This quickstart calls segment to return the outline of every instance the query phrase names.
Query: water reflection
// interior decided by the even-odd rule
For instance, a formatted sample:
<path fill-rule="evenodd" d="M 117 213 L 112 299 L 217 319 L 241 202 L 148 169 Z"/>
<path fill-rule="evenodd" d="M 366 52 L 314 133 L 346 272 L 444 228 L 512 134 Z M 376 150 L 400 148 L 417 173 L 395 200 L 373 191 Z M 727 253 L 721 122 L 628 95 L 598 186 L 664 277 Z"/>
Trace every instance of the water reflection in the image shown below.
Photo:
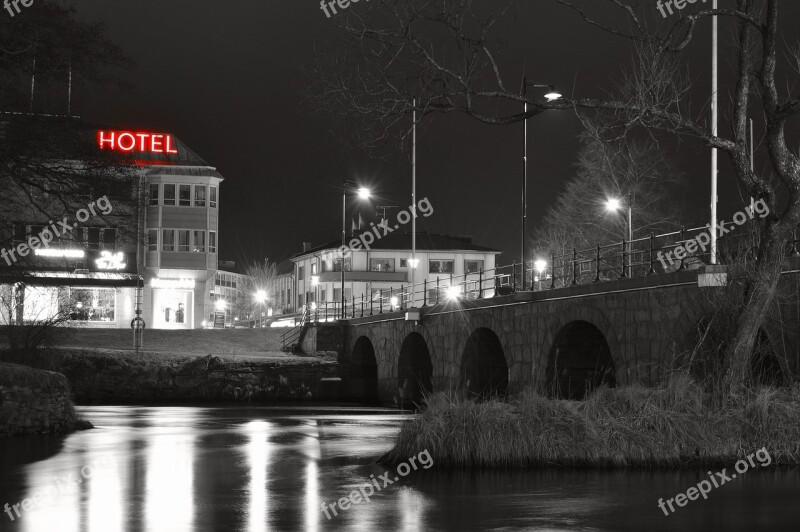
<path fill-rule="evenodd" d="M 386 469 L 373 461 L 390 447 L 404 417 L 385 410 L 270 408 L 233 409 L 190 408 L 91 407 L 82 414 L 99 428 L 60 439 L 40 439 L 33 450 L 30 438 L 0 440 L 0 504 L 15 504 L 50 487 L 58 492 L 12 521 L 0 513 L 0 530 L 33 532 L 202 531 L 240 530 L 249 532 L 351 530 L 466 530 L 505 529 L 561 531 L 584 530 L 794 530 L 800 515 L 795 500 L 800 488 L 800 473 L 796 470 L 767 469 L 755 471 L 712 493 L 708 501 L 697 501 L 666 518 L 655 505 L 659 497 L 671 497 L 705 478 L 705 471 L 661 472 L 560 471 L 484 471 L 480 472 L 420 470 L 371 496 L 328 520 L 322 510 L 323 502 L 329 505 L 383 474 Z"/>

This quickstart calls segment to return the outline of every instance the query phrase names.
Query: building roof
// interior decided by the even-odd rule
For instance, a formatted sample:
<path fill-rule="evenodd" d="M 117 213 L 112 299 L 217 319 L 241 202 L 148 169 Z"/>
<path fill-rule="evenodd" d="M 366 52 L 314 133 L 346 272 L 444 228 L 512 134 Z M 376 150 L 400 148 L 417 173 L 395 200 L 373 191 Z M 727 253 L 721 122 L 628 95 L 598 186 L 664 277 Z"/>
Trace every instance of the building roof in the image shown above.
<path fill-rule="evenodd" d="M 175 135 L 167 131 L 157 131 L 172 136 L 177 153 L 143 153 L 134 151 L 130 154 L 100 150 L 97 143 L 97 133 L 101 130 L 110 130 L 123 131 L 127 129 L 106 124 L 91 123 L 76 117 L 22 113 L 0 112 L 0 140 L 13 144 L 16 152 L 30 152 L 40 158 L 75 160 L 90 160 L 111 157 L 146 167 L 152 166 L 150 173 L 182 175 L 204 175 L 222 178 L 219 173 Z M 156 132 L 145 128 L 142 132 Z"/>
<path fill-rule="evenodd" d="M 500 254 L 501 250 L 478 245 L 472 243 L 472 238 L 467 236 L 457 236 L 433 234 L 425 232 L 417 232 L 416 251 L 461 251 Z M 371 250 L 395 250 L 404 251 L 412 249 L 412 234 L 408 232 L 401 232 L 395 231 L 377 240 L 370 246 Z M 323 245 L 314 247 L 306 251 L 296 254 L 291 258 L 295 259 L 333 249 L 338 249 L 341 245 L 341 240 L 336 240 Z M 347 238 L 348 242 L 357 236 L 352 235 Z M 362 247 L 359 251 L 363 251 Z"/>

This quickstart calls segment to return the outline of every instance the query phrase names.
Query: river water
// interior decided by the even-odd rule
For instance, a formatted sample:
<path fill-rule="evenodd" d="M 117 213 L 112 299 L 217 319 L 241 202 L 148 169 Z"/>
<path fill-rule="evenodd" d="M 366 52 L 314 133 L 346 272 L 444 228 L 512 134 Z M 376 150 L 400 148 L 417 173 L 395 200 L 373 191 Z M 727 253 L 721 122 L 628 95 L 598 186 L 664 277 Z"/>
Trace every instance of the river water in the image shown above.
<path fill-rule="evenodd" d="M 0 440 L 0 505 L 9 504 L 9 513 L 0 513 L 0 530 L 35 532 L 199 531 L 446 530 L 638 531 L 694 530 L 763 531 L 800 531 L 800 470 L 758 466 L 711 492 L 706 500 L 691 501 L 667 517 L 657 506 L 658 498 L 671 498 L 709 477 L 705 471 L 651 472 L 526 470 L 469 472 L 426 469 L 427 455 L 417 456 L 417 468 L 404 477 L 375 463 L 375 458 L 388 450 L 405 417 L 389 410 L 366 408 L 326 408 L 81 407 L 80 414 L 98 428 L 62 437 L 31 437 Z M 382 476 L 393 482 L 370 495 L 334 515 L 328 505 L 328 519 L 320 508 L 348 495 L 366 484 Z"/>

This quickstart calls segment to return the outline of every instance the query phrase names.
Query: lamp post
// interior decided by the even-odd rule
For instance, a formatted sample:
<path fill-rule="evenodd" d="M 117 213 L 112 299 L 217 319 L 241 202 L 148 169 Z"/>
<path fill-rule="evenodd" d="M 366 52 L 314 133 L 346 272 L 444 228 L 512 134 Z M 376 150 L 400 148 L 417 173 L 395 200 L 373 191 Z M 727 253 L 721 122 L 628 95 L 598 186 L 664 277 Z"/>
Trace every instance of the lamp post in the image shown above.
<path fill-rule="evenodd" d="M 546 275 L 547 263 L 544 259 L 537 259 L 534 264 L 535 270 L 539 273 L 538 277 L 540 285 L 540 291 L 541 289 L 541 284 L 542 276 Z M 535 289 L 535 286 L 532 287 Z"/>
<path fill-rule="evenodd" d="M 342 189 L 342 232 L 341 249 L 343 252 L 346 248 L 346 201 L 348 185 L 358 187 L 357 194 L 360 199 L 368 199 L 370 196 L 370 190 L 360 186 L 355 182 L 347 180 L 343 180 Z M 340 265 L 341 273 L 341 311 L 340 313 L 341 319 L 345 319 L 345 267 L 344 254 L 342 254 Z"/>
<path fill-rule="evenodd" d="M 257 290 L 254 296 L 255 300 L 260 304 L 261 308 L 261 318 L 259 321 L 260 327 L 263 328 L 264 324 L 264 305 L 267 300 L 267 295 L 266 291 L 262 290 Z"/>
<path fill-rule="evenodd" d="M 628 244 L 630 249 L 632 239 L 632 212 L 633 194 L 630 192 L 627 204 L 627 222 Z M 622 203 L 619 199 L 612 198 L 607 200 L 606 204 L 607 210 L 615 212 L 621 209 Z M 631 276 L 632 268 L 629 254 L 628 259 L 628 264 L 627 268 L 629 279 Z M 623 261 L 625 260 L 624 249 L 623 251 Z"/>
<path fill-rule="evenodd" d="M 521 220 L 521 251 L 522 273 L 522 281 L 523 291 L 526 287 L 526 233 L 527 211 L 527 174 L 528 166 L 527 162 L 528 148 L 528 139 L 527 116 L 523 119 L 524 125 L 524 147 L 523 168 L 522 191 Z M 528 110 L 527 95 L 527 87 L 542 88 L 546 88 L 549 90 L 545 97 L 548 102 L 554 101 L 559 99 L 563 96 L 557 91 L 553 85 L 534 83 L 523 77 L 522 95 L 524 100 L 524 112 L 526 116 Z"/>

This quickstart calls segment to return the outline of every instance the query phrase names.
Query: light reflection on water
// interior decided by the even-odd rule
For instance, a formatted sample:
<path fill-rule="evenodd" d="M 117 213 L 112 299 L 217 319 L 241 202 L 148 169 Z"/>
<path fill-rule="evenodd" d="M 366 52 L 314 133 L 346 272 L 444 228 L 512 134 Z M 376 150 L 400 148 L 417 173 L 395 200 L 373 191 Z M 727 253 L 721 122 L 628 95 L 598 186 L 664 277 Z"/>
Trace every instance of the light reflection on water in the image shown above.
<path fill-rule="evenodd" d="M 386 469 L 373 461 L 390 447 L 404 417 L 382 409 L 292 408 L 91 407 L 82 409 L 83 416 L 99 428 L 61 438 L 49 437 L 0 439 L 0 505 L 17 503 L 51 486 L 60 491 L 12 522 L 0 512 L 0 529 L 30 532 L 204 531 L 341 530 L 538 530 L 542 531 L 601 530 L 797 530 L 800 474 L 796 469 L 755 471 L 711 493 L 708 501 L 696 501 L 667 518 L 656 507 L 657 498 L 675 496 L 705 477 L 704 471 L 660 472 L 555 471 L 453 471 L 421 470 L 371 496 L 371 502 L 356 504 L 329 521 L 320 509 L 380 476 Z"/>

